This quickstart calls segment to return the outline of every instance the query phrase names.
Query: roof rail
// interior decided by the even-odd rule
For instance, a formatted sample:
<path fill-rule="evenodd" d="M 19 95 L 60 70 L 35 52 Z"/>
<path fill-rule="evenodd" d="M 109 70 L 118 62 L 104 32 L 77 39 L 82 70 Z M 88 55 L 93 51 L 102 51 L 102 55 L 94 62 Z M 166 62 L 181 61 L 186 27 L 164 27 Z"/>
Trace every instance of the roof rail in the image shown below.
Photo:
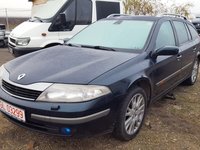
<path fill-rule="evenodd" d="M 166 16 L 178 18 L 181 18 L 185 20 L 189 20 L 184 16 L 179 14 L 166 13 L 164 14 L 159 15 L 161 16 Z"/>
<path fill-rule="evenodd" d="M 107 18 L 117 17 L 124 16 L 129 16 L 131 15 L 123 14 L 112 14 L 106 17 Z"/>

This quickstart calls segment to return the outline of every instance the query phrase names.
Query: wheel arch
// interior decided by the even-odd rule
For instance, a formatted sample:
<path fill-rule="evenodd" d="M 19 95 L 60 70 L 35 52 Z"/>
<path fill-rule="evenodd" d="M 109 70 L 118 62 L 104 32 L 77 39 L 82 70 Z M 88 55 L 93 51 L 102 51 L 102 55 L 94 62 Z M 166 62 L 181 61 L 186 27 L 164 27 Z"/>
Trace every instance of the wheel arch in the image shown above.
<path fill-rule="evenodd" d="M 135 87 L 136 86 L 140 87 L 146 92 L 148 100 L 148 104 L 147 102 L 148 106 L 151 102 L 152 90 L 152 85 L 149 79 L 145 77 L 142 77 L 138 79 L 131 83 L 128 88 L 128 91 Z"/>

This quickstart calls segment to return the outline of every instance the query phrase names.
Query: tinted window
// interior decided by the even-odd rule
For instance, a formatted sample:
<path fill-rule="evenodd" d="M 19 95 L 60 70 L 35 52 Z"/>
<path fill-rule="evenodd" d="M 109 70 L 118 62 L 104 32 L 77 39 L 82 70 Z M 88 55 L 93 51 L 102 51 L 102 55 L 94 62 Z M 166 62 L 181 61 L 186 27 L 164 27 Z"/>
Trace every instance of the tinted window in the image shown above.
<path fill-rule="evenodd" d="M 188 28 L 186 24 L 185 23 L 185 28 L 186 28 L 189 40 L 192 40 L 192 37 Z"/>
<path fill-rule="evenodd" d="M 182 44 L 188 41 L 189 40 L 187 31 L 185 26 L 184 23 L 176 21 L 173 21 L 174 23 L 177 34 L 178 35 L 179 43 Z"/>
<path fill-rule="evenodd" d="M 130 51 L 128 52 L 137 51 L 141 51 L 144 47 L 147 40 L 150 32 L 153 25 L 152 21 L 122 20 L 103 20 L 95 23 L 86 28 L 67 42 L 69 43 L 81 45 L 100 46 L 109 47 L 119 49 L 121 49 L 121 51 Z"/>
<path fill-rule="evenodd" d="M 156 49 L 163 48 L 161 47 L 168 46 L 175 46 L 175 40 L 173 30 L 170 22 L 168 21 L 166 22 L 164 22 L 161 26 L 159 31 L 158 34 L 156 42 Z"/>
<path fill-rule="evenodd" d="M 91 24 L 92 20 L 92 1 L 90 0 L 72 0 L 67 7 L 63 12 L 64 13 L 66 18 L 66 22 L 61 22 L 61 16 L 58 16 L 56 19 L 56 20 L 53 25 L 49 30 L 50 31 L 60 31 L 71 30 L 73 29 L 75 25 L 87 25 Z"/>
<path fill-rule="evenodd" d="M 66 28 L 68 29 L 72 28 L 75 24 L 75 16 L 76 12 L 75 14 L 76 6 L 76 2 L 75 1 L 76 0 L 72 1 L 64 13 L 65 13 L 66 19 Z"/>
<path fill-rule="evenodd" d="M 5 25 L 0 25 L 0 30 L 5 30 L 6 26 L 5 28 Z"/>
<path fill-rule="evenodd" d="M 86 25 L 91 24 L 92 20 L 92 4 L 91 0 L 77 0 L 77 17 L 76 24 L 79 25 Z"/>
<path fill-rule="evenodd" d="M 193 39 L 195 39 L 199 37 L 199 36 L 196 30 L 190 25 L 188 25 L 189 29 Z"/>
<path fill-rule="evenodd" d="M 98 1 L 96 2 L 97 16 L 97 20 L 104 18 L 105 18 L 111 14 L 119 14 L 120 12 L 120 6 L 119 2 L 108 2 Z"/>

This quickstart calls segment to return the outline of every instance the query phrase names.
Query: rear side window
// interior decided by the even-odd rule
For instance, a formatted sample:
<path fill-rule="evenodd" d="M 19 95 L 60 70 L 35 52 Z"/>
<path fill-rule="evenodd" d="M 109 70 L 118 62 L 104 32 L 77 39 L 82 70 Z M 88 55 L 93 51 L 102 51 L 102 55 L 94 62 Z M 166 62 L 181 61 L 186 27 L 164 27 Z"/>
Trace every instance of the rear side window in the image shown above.
<path fill-rule="evenodd" d="M 120 12 L 120 3 L 118 2 L 109 2 L 97 1 L 96 4 L 97 16 L 97 20 L 104 18 L 105 18 L 111 14 L 119 14 Z"/>
<path fill-rule="evenodd" d="M 192 28 L 192 26 L 188 24 L 188 27 L 190 31 L 192 38 L 193 39 L 195 39 L 199 37 L 198 33 L 197 32 L 194 28 L 193 26 Z"/>
<path fill-rule="evenodd" d="M 181 44 L 186 43 L 189 39 L 185 24 L 181 22 L 175 21 L 173 21 L 178 37 L 180 45 Z"/>
<path fill-rule="evenodd" d="M 168 21 L 166 22 L 164 22 L 161 26 L 159 31 L 158 34 L 156 42 L 156 49 L 163 48 L 161 47 L 168 46 L 173 46 L 177 45 L 175 43 L 175 39 L 173 30 L 170 22 Z"/>

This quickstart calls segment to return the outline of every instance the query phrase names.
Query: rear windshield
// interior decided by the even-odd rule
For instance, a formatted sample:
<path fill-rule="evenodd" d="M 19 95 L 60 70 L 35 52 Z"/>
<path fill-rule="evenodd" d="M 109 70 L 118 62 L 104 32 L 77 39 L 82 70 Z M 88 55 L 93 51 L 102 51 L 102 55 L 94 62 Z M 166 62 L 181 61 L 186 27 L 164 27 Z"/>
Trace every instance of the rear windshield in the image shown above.
<path fill-rule="evenodd" d="M 144 47 L 149 35 L 154 22 L 152 21 L 129 20 L 102 20 L 93 24 L 86 28 L 78 34 L 73 37 L 72 39 L 67 42 L 68 43 L 79 45 L 80 45 L 101 46 L 114 48 L 116 49 L 120 49 L 121 51 L 125 51 L 127 50 L 131 52 L 138 51 L 142 51 Z"/>

